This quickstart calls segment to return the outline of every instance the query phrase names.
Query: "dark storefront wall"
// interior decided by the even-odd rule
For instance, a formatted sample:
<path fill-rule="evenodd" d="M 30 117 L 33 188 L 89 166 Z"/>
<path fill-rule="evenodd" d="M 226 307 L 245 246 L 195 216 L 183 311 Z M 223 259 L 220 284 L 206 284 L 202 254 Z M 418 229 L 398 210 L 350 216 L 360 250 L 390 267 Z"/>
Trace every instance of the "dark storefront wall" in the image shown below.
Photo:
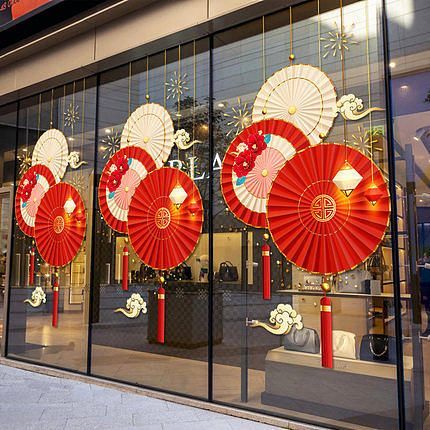
<path fill-rule="evenodd" d="M 388 53 L 384 44 L 381 0 L 343 3 L 342 17 L 348 42 L 342 74 L 340 53 L 330 41 L 342 21 L 339 1 L 308 2 L 216 34 L 154 55 L 24 100 L 17 107 L 3 107 L 0 116 L 2 152 L 8 154 L 7 145 L 17 141 L 16 181 L 21 177 L 20 168 L 41 134 L 52 126 L 66 134 L 70 151 L 77 151 L 86 163 L 77 169 L 68 168 L 63 179 L 79 189 L 87 209 L 87 227 L 84 245 L 74 262 L 60 270 L 60 308 L 58 329 L 51 326 L 52 295 L 50 269 L 36 256 L 36 284 L 46 290 L 47 302 L 36 309 L 25 304 L 33 289 L 28 286 L 28 259 L 32 242 L 14 223 L 9 308 L 8 356 L 246 408 L 293 419 L 345 428 L 371 427 L 394 428 L 398 425 L 399 386 L 407 421 L 420 427 L 424 399 L 430 396 L 426 389 L 427 341 L 419 336 L 422 331 L 427 337 L 426 271 L 429 222 L 425 201 L 429 195 L 426 123 L 429 108 L 425 51 L 430 40 L 424 24 L 430 9 L 424 1 L 388 1 L 394 124 L 385 122 L 390 113 L 384 76 Z M 390 356 L 390 363 L 340 359 L 336 370 L 321 369 L 318 356 L 305 353 L 296 365 L 283 346 L 285 339 L 260 328 L 246 327 L 246 319 L 266 320 L 278 304 L 290 304 L 302 315 L 305 327 L 319 331 L 319 293 L 297 291 L 297 285 L 304 282 L 305 275 L 283 257 L 271 242 L 272 300 L 264 301 L 261 294 L 261 248 L 264 230 L 248 227 L 233 216 L 226 206 L 220 188 L 220 166 L 225 153 L 236 132 L 238 108 L 244 124 L 249 122 L 255 96 L 266 78 L 289 63 L 290 48 L 295 53 L 296 62 L 320 67 L 334 82 L 339 96 L 352 93 L 363 99 L 364 105 L 386 109 L 358 121 L 348 121 L 346 129 L 339 115 L 325 141 L 347 142 L 370 156 L 368 129 L 373 131 L 373 158 L 397 192 L 398 261 L 390 227 L 378 251 L 380 258 L 377 267 L 363 266 L 344 276 L 358 277 L 365 270 L 372 270 L 381 282 L 384 296 L 333 294 L 333 329 L 354 333 L 357 359 L 362 341 L 368 334 L 383 334 Z M 108 228 L 99 211 L 96 188 L 109 155 L 118 147 L 122 128 L 130 113 L 148 100 L 169 110 L 176 129 L 185 128 L 198 143 L 186 151 L 173 148 L 167 164 L 189 172 L 194 167 L 194 179 L 202 196 L 205 220 L 198 246 L 187 261 L 193 280 L 183 280 L 178 273 L 167 274 L 166 344 L 156 343 L 156 282 L 131 249 L 130 258 L 131 285 L 128 292 L 121 291 L 121 255 L 127 237 Z M 147 302 L 148 312 L 133 320 L 114 310 L 124 306 L 132 293 L 139 293 Z M 230 261 L 239 271 L 238 282 L 207 282 L 206 269 L 217 271 L 223 261 Z M 401 365 L 394 342 L 401 327 L 404 365 L 398 372 L 396 361 Z M 185 81 L 180 101 L 171 92 L 179 75 Z M 420 264 L 418 281 L 408 269 L 418 260 Z M 409 171 L 407 153 L 415 157 L 414 171 Z M 387 150 L 392 125 L 394 153 Z M 396 158 L 396 178 L 389 163 Z M 3 171 L 12 172 L 4 157 Z M 416 203 L 413 199 L 414 181 L 417 189 Z M 409 217 L 418 205 L 417 218 Z M 412 57 L 415 72 L 409 72 Z M 418 235 L 414 241 L 414 221 Z M 18 122 L 8 119 L 17 114 Z M 400 281 L 396 289 L 396 270 Z M 74 111 L 76 121 L 69 121 Z"/>

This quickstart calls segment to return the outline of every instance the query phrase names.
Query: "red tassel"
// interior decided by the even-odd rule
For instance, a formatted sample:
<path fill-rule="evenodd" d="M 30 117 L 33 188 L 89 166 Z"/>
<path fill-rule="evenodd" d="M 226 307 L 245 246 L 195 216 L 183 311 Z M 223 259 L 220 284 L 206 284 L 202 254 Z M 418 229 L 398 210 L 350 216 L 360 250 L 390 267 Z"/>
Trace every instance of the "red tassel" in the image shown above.
<path fill-rule="evenodd" d="M 324 296 L 320 302 L 321 328 L 321 350 L 322 366 L 328 368 L 333 368 L 333 356 L 332 333 L 332 317 L 331 302 L 330 298 Z"/>
<path fill-rule="evenodd" d="M 128 262 L 129 256 L 129 252 L 127 247 L 123 247 L 123 256 L 122 263 L 123 261 L 122 280 L 122 287 L 123 291 L 128 291 L 128 278 L 129 260 Z"/>
<path fill-rule="evenodd" d="M 59 295 L 59 287 L 58 276 L 56 273 L 53 289 L 53 299 L 52 320 L 52 326 L 57 328 L 58 324 L 58 315 Z"/>
<path fill-rule="evenodd" d="M 30 252 L 29 271 L 29 285 L 34 285 L 34 278 L 35 260 L 35 248 L 33 247 L 31 247 Z"/>
<path fill-rule="evenodd" d="M 160 343 L 164 344 L 165 340 L 165 289 L 161 286 L 160 286 L 157 293 L 158 303 L 158 318 L 157 337 L 157 341 Z"/>
<path fill-rule="evenodd" d="M 271 278 L 270 255 L 270 246 L 266 243 L 264 243 L 261 248 L 262 250 L 262 258 L 263 292 L 263 300 L 271 300 Z"/>

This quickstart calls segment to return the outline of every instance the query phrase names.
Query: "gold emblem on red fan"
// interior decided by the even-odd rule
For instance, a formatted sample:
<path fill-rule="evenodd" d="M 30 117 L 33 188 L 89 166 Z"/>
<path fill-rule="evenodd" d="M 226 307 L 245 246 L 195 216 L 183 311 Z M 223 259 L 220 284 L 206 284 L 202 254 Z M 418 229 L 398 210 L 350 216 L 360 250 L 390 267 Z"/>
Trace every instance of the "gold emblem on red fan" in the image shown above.
<path fill-rule="evenodd" d="M 322 222 L 326 222 L 330 220 L 335 216 L 336 212 L 336 204 L 334 199 L 330 196 L 326 194 L 321 194 L 314 198 L 311 204 L 311 211 L 312 215 L 317 221 Z"/>

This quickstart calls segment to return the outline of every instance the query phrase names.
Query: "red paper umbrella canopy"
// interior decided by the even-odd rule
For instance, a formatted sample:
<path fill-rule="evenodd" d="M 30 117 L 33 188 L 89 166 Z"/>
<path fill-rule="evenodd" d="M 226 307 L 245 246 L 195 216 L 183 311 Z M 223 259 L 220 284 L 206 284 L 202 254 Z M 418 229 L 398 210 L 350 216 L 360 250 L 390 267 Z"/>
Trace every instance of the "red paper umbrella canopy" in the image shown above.
<path fill-rule="evenodd" d="M 34 237 L 34 231 L 35 219 L 38 208 L 43 197 L 50 187 L 56 183 L 54 175 L 48 167 L 43 165 L 38 164 L 31 167 L 29 169 L 20 180 L 15 197 L 15 212 L 17 221 L 20 228 L 26 235 Z"/>
<path fill-rule="evenodd" d="M 296 152 L 310 146 L 308 138 L 297 128 L 291 124 L 281 120 L 271 119 L 257 122 L 246 128 L 233 140 L 226 153 L 222 164 L 221 181 L 221 186 L 224 199 L 230 210 L 238 219 L 251 226 L 264 228 L 267 224 L 266 215 L 266 206 L 268 192 L 279 170 L 287 160 L 294 156 Z M 237 156 L 243 149 L 251 137 L 260 134 L 264 136 L 265 147 L 259 154 L 254 157 L 254 167 L 246 175 L 238 177 L 238 172 L 235 168 L 235 163 Z M 242 153 L 247 154 L 248 150 Z"/>
<path fill-rule="evenodd" d="M 137 186 L 139 185 L 141 180 L 146 177 L 147 173 L 155 169 L 156 165 L 151 156 L 142 148 L 135 146 L 129 146 L 121 149 L 112 156 L 104 168 L 100 181 L 98 193 L 100 209 L 103 217 L 108 225 L 113 229 L 121 233 L 127 233 L 127 220 L 129 204 Z"/>
<path fill-rule="evenodd" d="M 86 217 L 84 204 L 78 191 L 72 186 L 66 183 L 58 183 L 49 189 L 42 200 L 37 213 L 35 223 L 35 234 L 36 244 L 40 254 L 44 261 L 53 266 L 60 267 L 64 266 L 71 262 L 77 254 L 81 246 L 85 234 L 86 224 Z"/>
<path fill-rule="evenodd" d="M 153 268 L 163 270 L 174 268 L 190 256 L 198 242 L 203 222 L 203 210 L 201 197 L 198 189 L 192 180 L 184 173 L 175 168 L 166 167 L 151 172 L 138 186 L 131 201 L 128 216 L 128 230 L 131 243 L 135 251 L 143 262 Z M 180 185 L 187 195 L 179 209 L 174 205 L 169 197 L 173 189 Z"/>
<path fill-rule="evenodd" d="M 346 149 L 348 163 L 364 177 L 349 197 L 345 196 L 332 181 L 336 174 L 345 162 L 345 146 L 336 144 L 322 144 L 304 150 L 284 165 L 274 182 L 268 199 L 267 212 L 269 227 L 276 245 L 289 261 L 308 271 L 323 274 L 331 274 L 349 270 L 364 261 L 372 254 L 383 238 L 389 221 L 390 206 L 388 189 L 383 177 L 377 166 L 360 152 L 351 148 Z M 373 183 L 382 191 L 382 196 L 374 207 L 366 197 L 366 192 L 372 184 L 372 165 L 373 167 Z"/>

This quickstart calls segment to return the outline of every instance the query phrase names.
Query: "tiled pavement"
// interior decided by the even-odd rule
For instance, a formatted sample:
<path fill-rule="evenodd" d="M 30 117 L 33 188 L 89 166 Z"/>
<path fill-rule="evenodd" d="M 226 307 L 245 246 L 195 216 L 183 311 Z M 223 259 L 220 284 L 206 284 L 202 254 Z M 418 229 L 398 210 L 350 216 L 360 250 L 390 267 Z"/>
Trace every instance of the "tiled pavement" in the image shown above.
<path fill-rule="evenodd" d="M 224 430 L 261 430 L 276 429 L 276 427 L 217 413 L 153 398 L 144 395 L 124 392 L 116 389 L 59 377 L 48 376 L 3 365 L 0 365 L 0 429 L 15 430 L 39 430 L 78 429 L 121 429 L 175 430 L 180 429 L 192 430 L 199 429 Z"/>

